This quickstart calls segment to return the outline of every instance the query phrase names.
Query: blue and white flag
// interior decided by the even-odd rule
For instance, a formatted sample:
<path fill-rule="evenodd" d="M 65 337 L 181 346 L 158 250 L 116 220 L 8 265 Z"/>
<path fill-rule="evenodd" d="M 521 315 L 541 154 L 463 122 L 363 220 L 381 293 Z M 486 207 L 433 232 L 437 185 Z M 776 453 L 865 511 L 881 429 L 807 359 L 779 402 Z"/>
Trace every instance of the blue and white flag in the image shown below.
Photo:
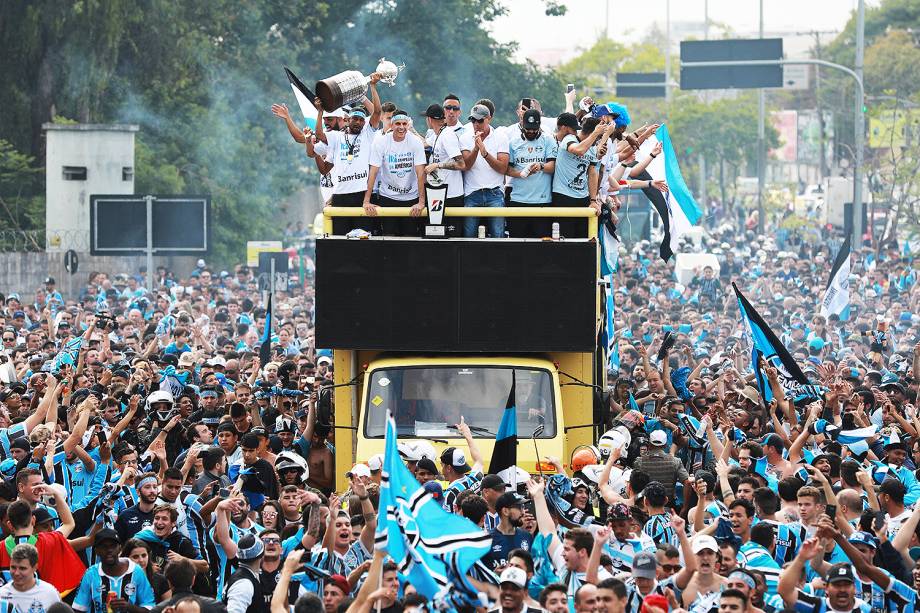
<path fill-rule="evenodd" d="M 845 446 L 855 455 L 860 456 L 869 450 L 868 440 L 877 434 L 879 430 L 878 426 L 874 425 L 868 427 L 846 430 L 841 430 L 838 426 L 823 419 L 818 419 L 810 428 L 811 434 L 823 434 L 831 439 Z"/>
<path fill-rule="evenodd" d="M 315 130 L 318 112 L 313 103 L 316 96 L 290 69 L 285 66 L 284 69 L 293 91 L 296 100 L 304 117 L 306 124 L 311 130 Z M 336 109 L 327 109 L 327 111 L 333 111 Z"/>
<path fill-rule="evenodd" d="M 512 369 L 511 387 L 496 435 L 496 439 L 489 467 L 489 473 L 498 475 L 510 486 L 512 491 L 516 490 L 518 485 L 516 468 L 517 460 L 517 423 L 515 375 Z"/>
<path fill-rule="evenodd" d="M 374 548 L 387 552 L 417 591 L 431 600 L 445 599 L 452 590 L 465 588 L 475 594 L 475 590 L 468 586 L 458 586 L 457 582 L 466 582 L 466 572 L 491 549 L 491 536 L 467 519 L 448 512 L 415 479 L 401 460 L 397 448 L 397 433 L 394 416 L 388 412 L 386 431 L 384 460 L 380 487 L 378 524 Z"/>
<path fill-rule="evenodd" d="M 619 349 L 615 333 L 615 312 L 614 291 L 613 287 L 614 279 L 612 274 L 607 276 L 606 291 L 606 314 L 605 337 L 605 345 L 607 353 L 609 370 L 615 373 L 619 373 L 620 363 Z"/>
<path fill-rule="evenodd" d="M 52 373 L 56 374 L 65 366 L 69 365 L 75 367 L 79 357 L 79 354 L 83 339 L 83 332 L 81 334 L 67 341 L 55 357 L 52 364 Z"/>
<path fill-rule="evenodd" d="M 840 315 L 849 304 L 850 249 L 850 236 L 848 235 L 839 250 L 835 259 L 821 304 L 820 313 L 826 318 L 832 314 Z"/>
<path fill-rule="evenodd" d="M 806 398 L 820 398 L 820 388 L 811 384 L 793 357 L 738 288 L 736 284 L 732 283 L 739 305 L 740 314 L 745 332 L 752 354 L 752 368 L 755 374 L 758 390 L 766 402 L 772 401 L 773 395 L 766 374 L 762 369 L 761 358 L 768 364 L 776 368 L 780 382 L 785 392 L 785 397 L 794 400 Z"/>
<path fill-rule="evenodd" d="M 654 136 L 643 142 L 642 150 L 647 153 L 660 141 L 663 153 L 651 161 L 644 172 L 634 177 L 641 180 L 665 180 L 668 185 L 668 192 L 664 193 L 653 187 L 643 189 L 643 193 L 649 198 L 662 220 L 664 236 L 660 248 L 660 257 L 665 261 L 669 260 L 677 248 L 680 237 L 693 226 L 697 225 L 702 216 L 702 212 L 692 195 L 682 176 L 676 154 L 671 141 L 667 126 L 663 124 L 659 127 Z"/>
<path fill-rule="evenodd" d="M 159 389 L 170 392 L 174 398 L 178 397 L 183 391 L 189 376 L 189 372 L 178 372 L 173 365 L 167 365 L 165 369 L 160 371 Z"/>

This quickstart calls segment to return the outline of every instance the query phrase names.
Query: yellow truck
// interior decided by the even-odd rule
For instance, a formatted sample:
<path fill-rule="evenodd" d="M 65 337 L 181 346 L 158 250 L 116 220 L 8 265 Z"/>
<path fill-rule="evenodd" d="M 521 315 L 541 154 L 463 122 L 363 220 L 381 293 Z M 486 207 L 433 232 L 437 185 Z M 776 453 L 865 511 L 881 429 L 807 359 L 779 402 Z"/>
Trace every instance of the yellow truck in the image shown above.
<path fill-rule="evenodd" d="M 359 241 L 331 235 L 332 217 L 363 215 L 361 208 L 326 207 L 326 235 L 316 241 L 316 346 L 333 349 L 336 490 L 347 487 L 346 473 L 357 463 L 383 452 L 386 412 L 393 411 L 401 440 L 426 439 L 439 453 L 448 446 L 467 447 L 454 426 L 464 417 L 488 466 L 502 414 L 514 380 L 518 438 L 517 465 L 531 474 L 551 469 L 544 456 L 554 456 L 566 464 L 574 449 L 595 442 L 604 413 L 600 394 L 606 382 L 606 357 L 600 345 L 603 290 L 597 283 L 599 268 L 596 219 L 590 209 L 523 208 L 496 210 L 505 216 L 583 217 L 589 238 L 554 240 L 524 239 L 438 239 L 374 237 Z M 409 215 L 407 209 L 380 209 L 383 215 Z M 463 216 L 468 210 L 447 210 L 445 216 Z M 476 210 L 482 218 L 495 210 Z"/>

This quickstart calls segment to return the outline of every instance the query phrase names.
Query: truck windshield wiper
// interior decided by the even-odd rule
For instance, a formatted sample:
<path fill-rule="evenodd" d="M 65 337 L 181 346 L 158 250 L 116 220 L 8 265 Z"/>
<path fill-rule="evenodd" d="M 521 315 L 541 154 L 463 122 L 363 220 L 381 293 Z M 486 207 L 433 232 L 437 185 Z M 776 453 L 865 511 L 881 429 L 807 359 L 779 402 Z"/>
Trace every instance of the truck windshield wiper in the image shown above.
<path fill-rule="evenodd" d="M 475 432 L 485 434 L 489 436 L 496 436 L 496 434 L 491 432 L 487 429 L 475 426 L 470 426 L 468 423 L 467 425 L 471 431 L 471 432 Z M 458 428 L 452 425 L 448 427 L 454 430 L 458 430 Z"/>

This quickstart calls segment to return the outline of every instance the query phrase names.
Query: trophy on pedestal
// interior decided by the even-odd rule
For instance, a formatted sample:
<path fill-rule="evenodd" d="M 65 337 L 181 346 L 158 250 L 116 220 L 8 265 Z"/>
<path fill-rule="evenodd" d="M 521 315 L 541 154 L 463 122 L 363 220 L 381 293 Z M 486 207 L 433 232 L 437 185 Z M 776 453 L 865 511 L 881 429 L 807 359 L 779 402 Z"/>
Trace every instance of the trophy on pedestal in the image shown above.
<path fill-rule="evenodd" d="M 357 70 L 349 70 L 337 74 L 316 83 L 315 90 L 326 111 L 331 111 L 345 105 L 360 101 L 366 94 L 370 79 Z M 398 74 L 406 65 L 398 66 L 382 57 L 375 71 L 381 75 L 381 82 L 391 86 L 395 85 Z"/>
<path fill-rule="evenodd" d="M 428 215 L 428 223 L 425 227 L 424 238 L 447 238 L 446 231 L 443 221 L 448 185 L 442 182 L 434 175 L 429 175 L 429 182 L 425 184 Z"/>

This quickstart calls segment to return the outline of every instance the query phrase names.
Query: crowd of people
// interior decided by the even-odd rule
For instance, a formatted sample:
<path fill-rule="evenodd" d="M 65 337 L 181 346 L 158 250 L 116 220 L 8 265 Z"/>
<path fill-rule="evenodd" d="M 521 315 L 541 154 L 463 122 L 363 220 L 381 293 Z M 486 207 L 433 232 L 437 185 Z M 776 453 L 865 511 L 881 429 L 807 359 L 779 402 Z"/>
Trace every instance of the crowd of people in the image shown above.
<path fill-rule="evenodd" d="M 920 415 L 916 410 L 920 364 L 920 296 L 912 253 L 894 248 L 852 250 L 848 310 L 822 317 L 819 304 L 840 237 L 787 234 L 781 245 L 727 223 L 710 229 L 700 243 L 683 247 L 717 254 L 718 266 L 700 269 L 686 285 L 675 282 L 672 263 L 659 261 L 656 243 L 626 244 L 613 278 L 618 364 L 610 369 L 597 445 L 580 448 L 542 477 L 525 475 L 515 487 L 486 470 L 474 436 L 461 420 L 465 448 L 402 443 L 399 452 L 414 477 L 447 511 L 472 521 L 489 535 L 492 547 L 468 574 L 484 608 L 504 613 L 709 613 L 913 611 L 920 588 L 920 480 Z M 310 613 L 430 613 L 450 605 L 424 596 L 376 544 L 384 458 L 358 458 L 344 489 L 336 487 L 334 417 L 327 388 L 333 383 L 333 352 L 315 345 L 311 280 L 275 294 L 272 318 L 251 269 L 215 270 L 201 261 L 188 277 L 158 269 L 149 294 L 143 274 L 91 273 L 78 295 L 62 296 L 51 277 L 30 296 L 10 292 L 0 297 L 0 450 L 1 608 L 5 611 L 260 611 Z M 538 102 L 525 98 L 510 137 L 488 129 L 493 110 L 483 99 L 470 108 L 471 126 L 460 125 L 461 101 L 452 95 L 426 111 L 432 158 L 420 143 L 407 143 L 408 115 L 381 103 L 372 86 L 372 98 L 343 117 L 323 115 L 315 132 L 300 130 L 282 107 L 276 107 L 323 171 L 338 175 L 330 202 L 367 209 L 418 200 L 433 172 L 455 189 L 450 173 L 462 173 L 464 188 L 448 195 L 470 206 L 493 206 L 509 172 L 514 202 L 528 204 L 518 187 L 524 170 L 544 183 L 523 188 L 542 204 L 610 207 L 616 191 L 599 189 L 597 159 L 634 151 L 653 126 L 629 135 L 614 104 L 558 118 L 555 137 L 542 130 Z M 806 401 L 785 397 L 776 368 L 752 364 L 732 280 L 767 319 L 820 394 Z M 560 188 L 563 150 L 589 161 L 588 194 Z M 543 146 L 540 160 L 505 150 L 520 138 Z M 525 220 L 524 235 L 546 229 Z M 759 367 L 771 392 L 758 385 Z"/>

